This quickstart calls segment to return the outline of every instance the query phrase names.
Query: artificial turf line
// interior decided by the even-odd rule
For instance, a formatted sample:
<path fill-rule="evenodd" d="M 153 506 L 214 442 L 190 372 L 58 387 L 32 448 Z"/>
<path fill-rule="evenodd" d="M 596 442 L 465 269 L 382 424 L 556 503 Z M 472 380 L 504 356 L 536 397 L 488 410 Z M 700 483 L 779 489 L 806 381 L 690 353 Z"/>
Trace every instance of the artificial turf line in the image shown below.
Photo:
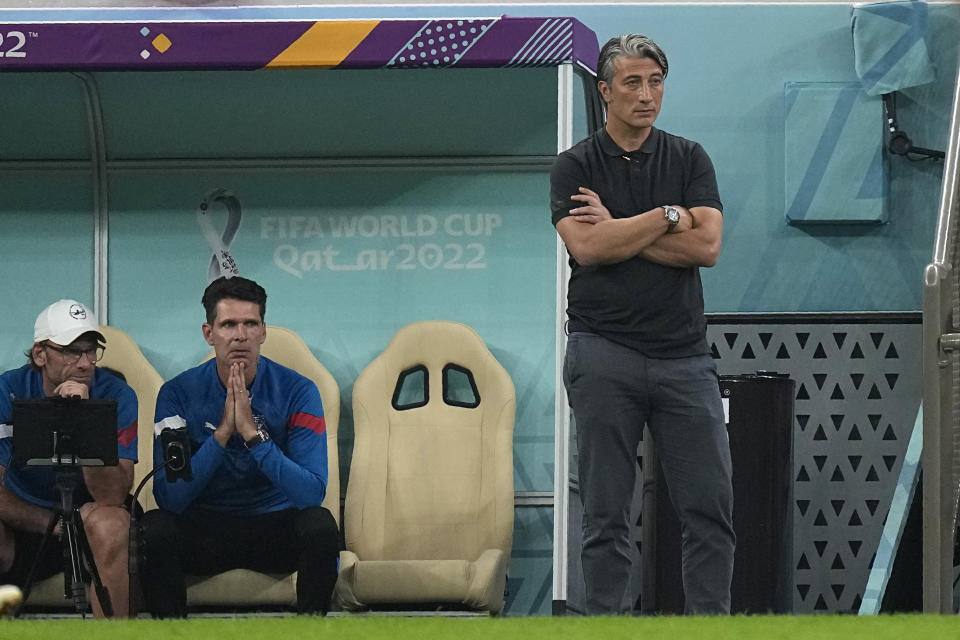
<path fill-rule="evenodd" d="M 569 638 L 607 640 L 823 640 L 829 638 L 848 640 L 920 640 L 960 637 L 960 616 L 888 615 L 861 617 L 842 615 L 805 615 L 801 616 L 663 617 L 624 618 L 535 617 L 487 619 L 469 618 L 379 616 L 347 616 L 324 618 L 288 617 L 199 618 L 170 621 L 139 620 L 129 621 L 98 621 L 73 619 L 0 621 L 0 638 L 7 640 L 76 640 L 87 638 L 98 640 L 179 640 L 291 640 L 325 638 L 332 640 L 418 640 L 436 638 L 463 640 L 562 640 Z"/>

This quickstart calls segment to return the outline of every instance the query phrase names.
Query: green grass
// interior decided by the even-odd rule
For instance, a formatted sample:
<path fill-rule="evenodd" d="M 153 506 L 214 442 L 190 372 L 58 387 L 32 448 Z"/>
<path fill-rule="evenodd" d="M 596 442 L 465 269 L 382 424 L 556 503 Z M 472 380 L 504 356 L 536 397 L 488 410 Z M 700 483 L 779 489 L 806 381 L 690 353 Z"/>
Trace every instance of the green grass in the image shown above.
<path fill-rule="evenodd" d="M 73 619 L 0 621 L 0 637 L 4 640 L 106 640 L 134 638 L 140 640 L 292 640 L 322 638 L 332 640 L 391 640 L 445 638 L 460 640 L 565 640 L 569 638 L 587 638 L 599 640 L 734 640 L 760 639 L 823 640 L 828 637 L 849 640 L 921 640 L 960 637 L 960 616 L 887 615 L 872 617 L 817 615 L 813 616 L 768 616 L 713 618 L 663 617 L 629 618 L 608 618 L 542 617 L 489 619 L 429 617 L 357 616 L 321 618 L 276 617 L 203 618 L 175 621 L 100 621 Z"/>

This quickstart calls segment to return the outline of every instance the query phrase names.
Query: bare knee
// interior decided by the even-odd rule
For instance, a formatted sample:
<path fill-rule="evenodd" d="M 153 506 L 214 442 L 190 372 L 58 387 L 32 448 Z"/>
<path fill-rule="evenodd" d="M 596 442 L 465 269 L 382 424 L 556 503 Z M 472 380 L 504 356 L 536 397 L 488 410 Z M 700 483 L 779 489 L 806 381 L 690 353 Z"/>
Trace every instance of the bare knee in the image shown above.
<path fill-rule="evenodd" d="M 96 505 L 92 507 L 84 506 L 82 517 L 85 531 L 92 550 L 98 555 L 98 551 L 111 553 L 126 549 L 129 531 L 130 521 L 129 515 L 126 510 L 120 507 Z"/>

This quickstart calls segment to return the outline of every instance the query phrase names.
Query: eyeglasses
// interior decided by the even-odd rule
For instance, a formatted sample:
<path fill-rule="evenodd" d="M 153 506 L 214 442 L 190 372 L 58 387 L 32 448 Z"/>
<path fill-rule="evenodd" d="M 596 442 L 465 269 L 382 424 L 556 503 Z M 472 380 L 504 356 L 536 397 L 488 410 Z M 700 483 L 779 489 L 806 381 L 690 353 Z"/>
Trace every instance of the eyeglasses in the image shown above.
<path fill-rule="evenodd" d="M 105 350 L 105 346 L 99 345 L 85 349 L 80 349 L 68 346 L 63 347 L 49 343 L 44 343 L 43 346 L 59 352 L 67 363 L 72 364 L 79 361 L 82 355 L 86 355 L 90 362 L 94 363 L 98 362 L 103 358 Z"/>

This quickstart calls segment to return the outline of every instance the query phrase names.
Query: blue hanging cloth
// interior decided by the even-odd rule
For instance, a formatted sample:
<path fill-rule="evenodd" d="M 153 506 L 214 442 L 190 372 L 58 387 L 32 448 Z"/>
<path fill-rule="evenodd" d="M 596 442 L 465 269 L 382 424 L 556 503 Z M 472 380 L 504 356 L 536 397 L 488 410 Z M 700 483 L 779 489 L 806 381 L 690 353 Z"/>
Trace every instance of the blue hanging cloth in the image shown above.
<path fill-rule="evenodd" d="M 929 54 L 929 34 L 926 2 L 914 1 L 896 1 L 856 5 L 852 9 L 851 23 L 855 58 L 855 69 L 867 94 L 872 96 L 883 94 L 935 81 L 935 70 Z"/>

